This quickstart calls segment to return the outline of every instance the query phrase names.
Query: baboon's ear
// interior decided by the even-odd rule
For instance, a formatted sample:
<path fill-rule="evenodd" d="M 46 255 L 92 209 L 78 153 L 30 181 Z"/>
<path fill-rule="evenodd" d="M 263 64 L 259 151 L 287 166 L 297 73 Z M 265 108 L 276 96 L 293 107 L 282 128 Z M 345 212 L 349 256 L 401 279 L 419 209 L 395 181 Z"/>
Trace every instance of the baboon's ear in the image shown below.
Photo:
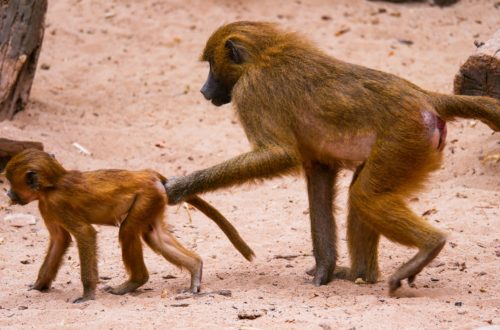
<path fill-rule="evenodd" d="M 25 176 L 26 184 L 31 188 L 35 190 L 38 188 L 38 176 L 36 172 L 32 170 L 30 170 L 26 172 Z"/>
<path fill-rule="evenodd" d="M 237 64 L 241 64 L 245 62 L 247 60 L 248 56 L 245 50 L 237 41 L 230 39 L 229 39 L 225 42 L 225 46 L 227 50 L 228 49 L 230 59 L 235 63 Z"/>

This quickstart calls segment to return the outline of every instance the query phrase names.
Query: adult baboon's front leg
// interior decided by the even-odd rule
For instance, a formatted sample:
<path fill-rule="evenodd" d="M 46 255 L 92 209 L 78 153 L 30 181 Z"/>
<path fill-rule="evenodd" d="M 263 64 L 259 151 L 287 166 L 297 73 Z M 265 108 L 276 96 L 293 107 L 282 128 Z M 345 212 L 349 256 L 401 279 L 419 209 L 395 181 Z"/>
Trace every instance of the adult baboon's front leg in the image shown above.
<path fill-rule="evenodd" d="M 316 263 L 315 270 L 312 272 L 314 276 L 313 283 L 317 286 L 326 284 L 332 280 L 336 264 L 336 226 L 333 214 L 333 204 L 335 180 L 338 170 L 316 162 L 312 162 L 304 165 L 306 175 L 310 210 L 311 231 L 313 244 L 313 251 Z"/>
<path fill-rule="evenodd" d="M 169 179 L 165 185 L 168 197 L 168 202 L 170 205 L 178 203 L 188 197 L 194 195 L 209 191 L 244 183 L 256 179 L 261 179 L 270 178 L 290 171 L 294 168 L 298 166 L 297 160 L 284 149 L 279 147 L 260 148 L 259 149 L 240 155 L 222 163 L 203 170 L 194 172 L 186 176 Z"/>

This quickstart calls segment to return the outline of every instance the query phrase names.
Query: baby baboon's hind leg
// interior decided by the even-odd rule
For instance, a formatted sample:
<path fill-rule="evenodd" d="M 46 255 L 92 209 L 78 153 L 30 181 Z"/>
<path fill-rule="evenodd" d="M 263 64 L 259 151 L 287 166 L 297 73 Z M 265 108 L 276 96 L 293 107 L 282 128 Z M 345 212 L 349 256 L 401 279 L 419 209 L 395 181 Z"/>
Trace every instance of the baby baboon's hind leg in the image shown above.
<path fill-rule="evenodd" d="M 125 267 L 129 275 L 129 279 L 116 287 L 112 287 L 108 286 L 104 288 L 105 291 L 117 295 L 122 295 L 135 290 L 147 282 L 149 277 L 147 269 L 144 263 L 141 236 L 141 228 L 133 224 L 135 223 L 134 214 L 131 212 L 122 224 L 121 223 L 119 234 L 120 243 L 122 248 L 122 256 Z"/>
<path fill-rule="evenodd" d="M 161 222 L 160 218 L 152 229 L 143 234 L 143 238 L 146 243 L 151 249 L 160 254 L 168 261 L 179 267 L 187 269 L 191 275 L 191 282 L 190 291 L 197 294 L 200 290 L 202 275 L 202 269 L 203 263 L 201 259 L 198 255 L 184 247 L 168 230 L 167 226 Z"/>

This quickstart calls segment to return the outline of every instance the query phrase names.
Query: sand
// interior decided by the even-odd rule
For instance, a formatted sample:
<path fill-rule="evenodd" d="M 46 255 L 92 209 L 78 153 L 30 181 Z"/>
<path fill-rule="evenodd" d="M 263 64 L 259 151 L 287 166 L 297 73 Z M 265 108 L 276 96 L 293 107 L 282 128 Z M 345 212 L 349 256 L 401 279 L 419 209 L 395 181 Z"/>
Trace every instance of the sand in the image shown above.
<path fill-rule="evenodd" d="M 183 329 L 469 329 L 500 325 L 500 286 L 499 282 L 500 256 L 500 163 L 486 159 L 500 151 L 500 137 L 483 124 L 460 119 L 449 125 L 443 167 L 433 175 L 426 190 L 410 202 L 412 208 L 450 236 L 440 256 L 418 276 L 415 289 L 404 285 L 396 297 L 388 297 L 387 278 L 416 251 L 382 239 L 380 247 L 381 279 L 377 284 L 360 285 L 340 280 L 315 288 L 305 270 L 313 265 L 306 193 L 303 177 L 287 177 L 206 194 L 205 198 L 221 210 L 236 226 L 258 256 L 252 264 L 244 260 L 212 222 L 194 210 L 191 223 L 184 208 L 170 207 L 167 217 L 176 237 L 204 258 L 203 295 L 193 297 L 179 293 L 189 285 L 189 276 L 147 249 L 144 256 L 151 275 L 149 282 L 135 293 L 118 297 L 101 291 L 105 285 L 115 285 L 127 278 L 121 262 L 116 228 L 99 228 L 100 281 L 96 300 L 76 305 L 70 302 L 81 294 L 78 254 L 73 243 L 49 294 L 26 290 L 34 282 L 48 243 L 48 234 L 35 204 L 8 207 L 5 195 L 1 197 L 0 226 L 0 328 L 98 329 L 170 328 Z M 168 176 L 180 175 L 215 164 L 250 149 L 249 145 L 230 105 L 217 108 L 205 101 L 199 91 L 207 73 L 207 64 L 197 61 L 209 33 L 224 23 L 240 19 L 273 21 L 300 32 L 318 43 L 321 48 L 337 58 L 397 74 L 429 90 L 450 93 L 455 72 L 474 50 L 474 40 L 487 40 L 499 26 L 498 1 L 464 0 L 451 7 L 441 8 L 423 4 L 394 4 L 360 1 L 250 1 L 105 1 L 49 1 L 46 33 L 28 108 L 13 120 L 0 123 L 3 138 L 40 140 L 69 169 L 89 170 L 101 168 L 154 169 Z M 346 196 L 351 171 L 340 175 L 336 217 L 339 230 L 339 265 L 349 264 L 345 238 Z M 75 142 L 89 150 L 90 155 L 78 152 Z M 239 319 L 238 315 L 256 316 L 255 320 Z M 231 296 L 218 294 L 230 289 Z"/>

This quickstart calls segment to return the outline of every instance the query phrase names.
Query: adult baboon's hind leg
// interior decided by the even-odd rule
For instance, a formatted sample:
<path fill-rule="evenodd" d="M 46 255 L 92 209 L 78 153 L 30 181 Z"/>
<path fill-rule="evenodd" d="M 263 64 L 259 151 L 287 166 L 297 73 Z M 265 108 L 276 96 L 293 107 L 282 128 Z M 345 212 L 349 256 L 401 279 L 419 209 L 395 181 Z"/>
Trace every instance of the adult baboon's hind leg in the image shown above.
<path fill-rule="evenodd" d="M 354 205 L 349 196 L 349 206 L 347 222 L 347 239 L 351 263 L 351 267 L 349 272 L 348 279 L 353 280 L 360 278 L 366 282 L 374 284 L 377 280 L 379 275 L 378 258 L 378 246 L 380 234 L 363 221 L 362 216 L 356 206 Z M 351 182 L 350 189 L 353 186 L 360 173 L 364 164 L 356 168 Z"/>
<path fill-rule="evenodd" d="M 401 135 L 402 130 L 396 130 L 400 136 L 388 138 L 374 146 L 375 150 L 369 158 L 350 190 L 350 206 L 360 223 L 350 222 L 355 230 L 351 231 L 350 244 L 352 255 L 358 258 L 366 257 L 362 264 L 360 260 L 356 260 L 352 271 L 356 271 L 363 263 L 365 269 L 372 269 L 372 275 L 376 267 L 374 254 L 358 253 L 356 249 L 360 247 L 364 250 L 368 245 L 374 247 L 376 242 L 374 231 L 380 233 L 391 240 L 409 247 L 416 247 L 420 250 L 414 257 L 400 267 L 391 277 L 389 281 L 389 289 L 391 293 L 401 286 L 401 281 L 407 279 L 411 283 L 419 272 L 431 261 L 436 257 L 444 245 L 446 240 L 445 235 L 409 209 L 405 201 L 409 194 L 422 184 L 429 172 L 437 168 L 441 157 L 424 134 L 420 136 L 412 134 L 412 130 L 407 130 L 408 136 Z M 371 243 L 363 242 L 367 238 L 371 239 Z M 410 141 L 402 142 L 405 138 Z"/>

